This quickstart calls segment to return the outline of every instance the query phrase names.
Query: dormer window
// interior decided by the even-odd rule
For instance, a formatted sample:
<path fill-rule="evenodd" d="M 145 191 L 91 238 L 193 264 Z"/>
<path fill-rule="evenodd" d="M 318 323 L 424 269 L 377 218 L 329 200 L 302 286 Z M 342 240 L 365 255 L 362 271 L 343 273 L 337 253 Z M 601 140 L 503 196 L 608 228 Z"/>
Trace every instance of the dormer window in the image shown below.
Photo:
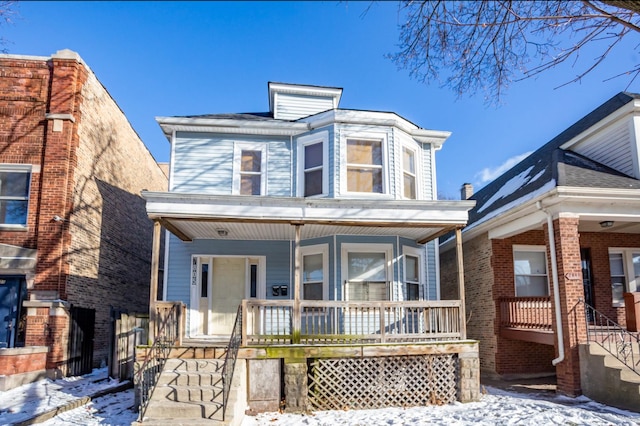
<path fill-rule="evenodd" d="M 323 131 L 318 133 L 302 137 L 298 139 L 298 150 L 299 176 L 298 195 L 306 197 L 321 195 L 326 195 L 328 191 L 328 131 Z"/>
<path fill-rule="evenodd" d="M 379 139 L 374 139 L 348 138 L 346 143 L 347 155 L 347 192 L 376 193 L 384 193 L 383 158 L 383 141 Z"/>
<path fill-rule="evenodd" d="M 235 145 L 234 156 L 234 170 L 233 193 L 240 195 L 265 195 L 265 189 L 266 179 L 265 175 L 266 167 L 266 144 L 249 144 L 239 143 Z"/>

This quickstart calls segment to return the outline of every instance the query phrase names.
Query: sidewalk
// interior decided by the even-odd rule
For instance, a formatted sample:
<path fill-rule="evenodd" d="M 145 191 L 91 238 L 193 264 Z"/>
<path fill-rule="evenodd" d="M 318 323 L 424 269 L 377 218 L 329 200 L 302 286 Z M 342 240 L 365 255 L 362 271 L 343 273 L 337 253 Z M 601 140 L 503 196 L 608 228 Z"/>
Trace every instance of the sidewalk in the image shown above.
<path fill-rule="evenodd" d="M 133 385 L 128 381 L 121 382 L 107 377 L 107 368 L 93 370 L 91 374 L 79 377 L 71 377 L 54 380 L 42 380 L 3 392 L 0 396 L 0 424 L 21 426 L 42 423 L 64 412 L 89 404 L 95 399 L 130 389 Z M 134 404 L 132 397 L 130 406 Z"/>

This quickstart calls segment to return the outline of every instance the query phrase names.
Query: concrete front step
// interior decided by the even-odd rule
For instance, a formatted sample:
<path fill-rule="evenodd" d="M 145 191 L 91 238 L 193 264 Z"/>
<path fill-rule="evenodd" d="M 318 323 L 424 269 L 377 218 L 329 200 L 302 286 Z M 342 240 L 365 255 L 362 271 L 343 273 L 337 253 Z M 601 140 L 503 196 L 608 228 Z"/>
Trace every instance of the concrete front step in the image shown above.
<path fill-rule="evenodd" d="M 239 425 L 242 420 L 242 413 L 239 409 L 247 404 L 238 400 L 238 395 L 246 374 L 243 362 L 237 362 L 224 423 L 222 414 L 223 408 L 222 360 L 186 359 L 169 359 L 165 364 L 165 368 L 161 374 L 146 411 L 143 425 L 177 425 L 184 424 L 189 426 L 220 424 L 232 424 Z"/>
<path fill-rule="evenodd" d="M 626 366 L 603 348 L 598 343 L 580 344 L 580 364 L 582 389 L 585 395 L 597 401 L 620 408 L 640 412 L 640 376 Z"/>

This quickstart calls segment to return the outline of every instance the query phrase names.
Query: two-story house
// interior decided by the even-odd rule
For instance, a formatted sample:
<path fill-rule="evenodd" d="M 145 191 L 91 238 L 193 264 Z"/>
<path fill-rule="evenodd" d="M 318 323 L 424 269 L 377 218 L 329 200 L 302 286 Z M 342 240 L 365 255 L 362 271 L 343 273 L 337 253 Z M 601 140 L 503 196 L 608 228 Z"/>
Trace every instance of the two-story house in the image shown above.
<path fill-rule="evenodd" d="M 107 362 L 110 355 L 113 311 L 146 312 L 148 308 L 151 246 L 153 225 L 146 215 L 144 202 L 139 194 L 142 189 L 166 190 L 167 178 L 112 97 L 78 54 L 69 50 L 61 50 L 50 56 L 0 55 L 0 391 L 46 376 L 57 377 L 69 374 L 83 374 Z"/>
<path fill-rule="evenodd" d="M 556 374 L 558 392 L 570 395 L 584 394 L 609 404 L 638 410 L 638 386 L 640 370 L 637 333 L 640 316 L 640 161 L 640 99 L 638 94 L 620 93 L 598 107 L 472 196 L 477 205 L 470 211 L 469 225 L 462 232 L 464 244 L 464 268 L 467 280 L 465 297 L 469 336 L 480 341 L 480 356 L 483 375 L 504 377 Z M 596 342 L 608 352 L 628 364 L 621 370 L 636 369 L 635 384 L 613 383 L 607 377 L 621 376 L 618 371 L 607 372 L 587 361 L 598 357 L 588 352 L 598 348 L 585 342 Z M 454 240 L 447 240 L 441 245 L 442 298 L 459 298 L 455 275 L 451 270 L 456 261 Z"/>
<path fill-rule="evenodd" d="M 326 343 L 352 341 L 387 342 L 413 340 L 409 334 L 440 330 L 442 339 L 464 339 L 464 325 L 458 310 L 450 317 L 438 316 L 439 324 L 455 325 L 447 331 L 426 320 L 435 320 L 420 309 L 439 300 L 437 237 L 465 226 L 472 201 L 440 201 L 436 199 L 435 156 L 450 132 L 423 129 L 394 113 L 338 108 L 343 89 L 320 86 L 268 83 L 269 111 L 262 113 L 221 114 L 156 118 L 171 144 L 169 192 L 143 192 L 149 217 L 155 221 L 158 239 L 161 224 L 167 229 L 163 294 L 157 299 L 183 303 L 186 307 L 186 338 L 207 341 L 231 335 L 239 305 L 243 307 L 243 344 L 313 343 L 323 334 Z M 403 306 L 415 306 L 416 318 L 400 313 Z M 352 317 L 346 313 L 350 306 L 354 309 Z M 396 306 L 397 319 L 390 319 Z"/>

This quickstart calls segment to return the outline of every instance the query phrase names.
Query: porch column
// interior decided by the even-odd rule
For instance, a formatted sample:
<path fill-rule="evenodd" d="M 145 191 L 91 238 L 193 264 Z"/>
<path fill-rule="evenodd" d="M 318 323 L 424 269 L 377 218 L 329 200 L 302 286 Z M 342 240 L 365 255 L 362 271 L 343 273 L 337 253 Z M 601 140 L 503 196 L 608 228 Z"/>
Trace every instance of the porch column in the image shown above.
<path fill-rule="evenodd" d="M 465 297 L 464 272 L 463 253 L 461 230 L 460 228 L 456 228 L 455 232 L 456 242 L 457 275 L 459 299 L 461 303 L 460 310 L 460 331 L 462 339 L 466 339 L 466 320 Z"/>
<path fill-rule="evenodd" d="M 565 395 L 576 396 L 581 394 L 579 355 L 578 343 L 586 341 L 586 319 L 583 305 L 579 303 L 579 299 L 584 297 L 578 228 L 579 218 L 575 217 L 560 217 L 553 222 L 554 234 L 554 240 L 556 248 L 557 270 L 560 301 L 561 324 L 556 324 L 556 329 L 562 327 L 565 358 L 556 366 L 557 384 L 557 391 Z M 556 356 L 559 350 L 556 346 Z"/>
<path fill-rule="evenodd" d="M 153 343 L 155 338 L 156 324 L 156 305 L 157 297 L 158 275 L 159 267 L 160 245 L 161 226 L 159 221 L 155 220 L 154 223 L 153 233 L 151 266 L 150 283 L 149 317 L 149 325 L 148 338 L 150 343 Z"/>
<path fill-rule="evenodd" d="M 300 294 L 301 290 L 300 281 L 300 250 L 301 228 L 301 224 L 295 224 L 294 260 L 294 297 L 293 316 L 292 343 L 296 344 L 300 342 L 301 323 Z"/>

